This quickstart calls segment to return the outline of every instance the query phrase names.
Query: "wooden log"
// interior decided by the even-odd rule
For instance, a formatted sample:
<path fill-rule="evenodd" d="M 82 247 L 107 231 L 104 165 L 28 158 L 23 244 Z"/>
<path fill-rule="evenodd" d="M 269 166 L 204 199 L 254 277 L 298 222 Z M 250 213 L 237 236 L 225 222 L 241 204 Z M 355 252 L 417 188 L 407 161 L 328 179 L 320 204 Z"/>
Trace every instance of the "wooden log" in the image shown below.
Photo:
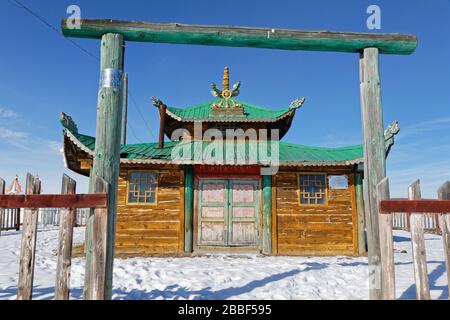
<path fill-rule="evenodd" d="M 361 173 L 356 173 L 355 178 L 356 186 L 355 191 L 356 189 L 356 203 L 357 211 L 358 245 L 358 255 L 362 255 L 366 253 L 366 242 L 365 225 L 364 212 L 363 189 L 363 181 Z"/>
<path fill-rule="evenodd" d="M 115 238 L 115 227 L 117 204 L 118 182 L 120 163 L 121 124 L 123 95 L 123 58 L 124 44 L 123 37 L 118 34 L 107 33 L 102 36 L 101 47 L 101 66 L 100 85 L 98 95 L 96 136 L 93 166 L 90 180 L 100 177 L 110 185 L 108 196 L 107 243 L 105 289 L 105 299 L 110 299 L 112 294 L 112 284 Z M 91 211 L 88 222 L 86 233 L 86 255 L 85 292 L 91 292 L 89 285 L 90 274 L 93 270 L 92 247 L 93 231 L 92 226 L 95 214 Z M 90 190 L 95 187 L 95 183 L 90 181 Z M 90 299 L 86 294 L 85 298 Z"/>
<path fill-rule="evenodd" d="M 35 253 L 38 216 L 38 209 L 26 209 L 24 214 L 20 256 L 19 267 L 19 274 L 17 298 L 19 300 L 31 300 L 32 296 L 34 272 Z M 41 190 L 41 183 L 39 179 L 28 173 L 26 183 L 26 194 L 39 194 Z"/>
<path fill-rule="evenodd" d="M 444 252 L 446 264 L 446 271 L 449 291 L 450 293 L 450 210 L 449 212 L 439 215 L 439 225 L 441 232 L 443 243 Z M 442 200 L 450 200 L 450 181 L 446 181 L 438 190 L 438 198 Z"/>
<path fill-rule="evenodd" d="M 261 181 L 262 185 L 262 250 L 263 254 L 268 254 L 272 253 L 272 218 L 272 175 L 262 175 Z"/>
<path fill-rule="evenodd" d="M 108 258 L 107 254 L 108 248 L 107 249 L 108 241 L 108 221 L 109 216 L 107 211 L 108 207 L 104 208 L 96 208 L 94 212 L 92 248 L 93 249 L 92 262 L 92 268 L 89 280 L 90 284 L 88 288 L 90 289 L 88 296 L 90 300 L 102 300 L 111 298 L 106 291 L 108 290 L 107 283 L 107 268 Z M 109 192 L 109 186 L 107 182 L 98 176 L 95 182 L 95 188 L 96 192 Z"/>
<path fill-rule="evenodd" d="M 126 41 L 134 41 L 160 43 L 207 45 L 222 46 L 245 47 L 290 50 L 330 51 L 356 53 L 368 47 L 378 48 L 380 53 L 399 54 L 412 54 L 417 46 L 417 37 L 413 35 L 342 32 L 294 30 L 284 29 L 226 26 L 192 25 L 176 23 L 160 23 L 90 19 L 81 19 L 81 28 L 70 28 L 67 24 L 67 19 L 63 19 L 61 23 L 62 32 L 67 37 L 92 38 L 100 39 L 104 34 L 111 33 L 121 34 Z"/>
<path fill-rule="evenodd" d="M 392 215 L 380 215 L 379 219 L 380 247 L 381 258 L 382 276 L 382 298 L 385 300 L 395 300 L 395 272 L 393 240 L 392 221 Z M 387 176 L 377 185 L 377 195 L 378 199 L 389 199 L 389 182 Z"/>
<path fill-rule="evenodd" d="M 0 236 L 3 226 L 4 213 L 5 211 L 4 209 L 0 207 Z M 5 193 L 5 179 L 4 181 L 1 177 L 0 180 L 0 195 L 6 194 Z"/>
<path fill-rule="evenodd" d="M 56 273 L 55 296 L 55 300 L 68 300 L 69 298 L 72 250 L 73 238 L 74 218 L 74 208 L 64 208 L 60 209 L 59 230 Z M 62 181 L 62 187 L 61 194 L 76 194 L 76 182 L 64 173 Z"/>
<path fill-rule="evenodd" d="M 167 106 L 165 104 L 161 104 L 159 107 L 160 120 L 159 137 L 159 142 L 158 146 L 159 148 L 163 148 L 164 146 L 165 125 L 166 113 Z"/>
<path fill-rule="evenodd" d="M 57 194 L 21 195 L 0 195 L 0 207 L 17 208 L 65 208 L 69 207 L 74 208 L 89 208 L 102 207 L 106 206 L 107 202 L 106 194 L 98 193 L 100 194 L 69 194 L 65 195 Z"/>
<path fill-rule="evenodd" d="M 379 70 L 379 50 L 376 48 L 365 48 L 360 59 L 360 70 L 361 108 L 364 139 L 364 147 L 365 157 L 364 168 L 365 192 L 366 196 L 364 200 L 365 205 L 368 248 L 370 293 L 370 298 L 376 300 L 381 299 L 381 270 L 378 214 L 377 185 L 386 176 L 385 153 L 385 146 L 383 122 L 381 102 L 381 94 Z"/>
<path fill-rule="evenodd" d="M 185 183 L 184 206 L 184 224 L 185 222 L 184 230 L 184 242 L 185 246 L 184 251 L 187 253 L 191 253 L 193 250 L 193 231 L 194 199 L 194 167 L 191 165 L 187 165 L 185 168 Z"/>
<path fill-rule="evenodd" d="M 424 215 L 419 213 L 411 213 L 410 217 L 411 231 L 412 252 L 416 290 L 416 296 L 418 300 L 430 300 L 430 294 L 428 277 L 425 244 L 423 223 Z M 408 187 L 408 196 L 410 200 L 416 200 L 421 199 L 420 182 L 418 179 Z"/>

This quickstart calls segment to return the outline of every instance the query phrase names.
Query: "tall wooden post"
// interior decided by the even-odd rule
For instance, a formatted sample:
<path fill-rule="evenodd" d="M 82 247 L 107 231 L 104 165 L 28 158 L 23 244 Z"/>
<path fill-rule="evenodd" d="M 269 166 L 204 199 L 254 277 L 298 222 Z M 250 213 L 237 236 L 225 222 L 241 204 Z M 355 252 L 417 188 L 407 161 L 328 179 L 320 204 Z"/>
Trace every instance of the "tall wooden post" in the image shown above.
<path fill-rule="evenodd" d="M 102 36 L 101 47 L 101 57 L 100 80 L 98 96 L 96 138 L 93 166 L 90 176 L 90 193 L 99 192 L 96 188 L 97 184 L 92 180 L 96 177 L 102 178 L 109 184 L 107 230 L 104 299 L 110 299 L 112 294 L 112 282 L 114 253 L 118 179 L 120 163 L 121 122 L 122 114 L 123 92 L 123 66 L 124 46 L 123 35 L 109 33 Z M 94 213 L 92 209 L 89 216 L 86 246 L 86 266 L 84 299 L 94 299 L 90 296 L 91 288 L 90 280 L 93 269 L 93 256 L 92 240 L 94 236 L 93 230 Z"/>
<path fill-rule="evenodd" d="M 185 230 L 184 234 L 185 246 L 185 252 L 189 253 L 193 251 L 193 220 L 194 208 L 193 210 L 194 204 L 194 167 L 191 165 L 185 165 L 185 193 L 184 198 L 185 204 L 184 202 L 185 214 Z"/>
<path fill-rule="evenodd" d="M 439 214 L 439 226 L 440 226 L 443 243 L 444 252 L 446 264 L 447 283 L 450 293 L 450 212 Z M 439 200 L 450 200 L 450 181 L 446 181 L 437 191 Z"/>
<path fill-rule="evenodd" d="M 368 237 L 369 283 L 370 299 L 374 299 L 378 300 L 382 298 L 381 291 L 381 263 L 379 233 L 377 193 L 377 184 L 386 176 L 385 155 L 385 146 L 381 100 L 381 94 L 379 68 L 379 50 L 376 48 L 366 48 L 361 55 L 360 60 L 360 75 L 361 107 L 364 141 L 365 163 L 364 163 L 366 195 L 365 200 L 366 222 Z"/>
<path fill-rule="evenodd" d="M 126 144 L 127 138 L 126 139 L 127 133 L 127 120 L 128 100 L 128 75 L 126 72 L 124 75 L 124 83 L 123 88 L 124 86 L 123 101 L 123 108 L 122 127 L 122 144 Z"/>
<path fill-rule="evenodd" d="M 167 107 L 165 104 L 161 104 L 159 107 L 160 119 L 159 142 L 158 146 L 159 148 L 163 148 L 164 146 L 164 137 L 165 125 L 166 111 Z"/>
<path fill-rule="evenodd" d="M 263 241 L 262 252 L 265 254 L 270 254 L 272 250 L 272 244 L 271 242 L 272 236 L 271 232 L 272 228 L 272 183 L 272 175 L 262 175 L 262 236 L 262 243 Z"/>
<path fill-rule="evenodd" d="M 0 179 L 0 195 L 6 194 L 5 193 L 5 182 L 1 177 Z M 1 232 L 3 225 L 3 223 L 4 209 L 0 208 L 0 234 L 1 236 Z"/>

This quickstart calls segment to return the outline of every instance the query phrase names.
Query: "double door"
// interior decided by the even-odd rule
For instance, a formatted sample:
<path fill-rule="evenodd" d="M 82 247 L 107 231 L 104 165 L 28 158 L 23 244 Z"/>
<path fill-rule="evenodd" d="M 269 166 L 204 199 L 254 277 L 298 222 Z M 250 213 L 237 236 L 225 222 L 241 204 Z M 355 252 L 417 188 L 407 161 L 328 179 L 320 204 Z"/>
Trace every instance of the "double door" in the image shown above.
<path fill-rule="evenodd" d="M 209 179 L 199 179 L 197 233 L 197 244 L 200 246 L 258 246 L 259 236 L 258 210 L 259 205 L 258 198 L 258 180 Z"/>

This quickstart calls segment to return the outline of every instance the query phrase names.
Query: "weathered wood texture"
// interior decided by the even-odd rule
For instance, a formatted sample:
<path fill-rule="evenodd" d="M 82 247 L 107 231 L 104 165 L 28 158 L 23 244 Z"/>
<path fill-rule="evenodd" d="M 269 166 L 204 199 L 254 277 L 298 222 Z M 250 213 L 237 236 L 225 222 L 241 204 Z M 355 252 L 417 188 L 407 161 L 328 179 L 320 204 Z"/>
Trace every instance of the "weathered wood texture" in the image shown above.
<path fill-rule="evenodd" d="M 0 180 L 0 195 L 6 194 L 5 193 L 5 179 L 4 181 L 1 177 Z M 4 209 L 0 207 L 0 234 L 1 236 L 1 232 L 3 225 L 3 223 Z"/>
<path fill-rule="evenodd" d="M 364 168 L 366 193 L 367 197 L 365 199 L 367 236 L 368 242 L 369 276 L 371 285 L 381 283 L 380 262 L 380 250 L 378 217 L 377 184 L 386 176 L 385 153 L 385 145 L 381 99 L 380 77 L 379 70 L 379 50 L 376 48 L 365 48 L 360 59 L 360 73 L 361 107 L 362 121 L 364 136 L 364 143 L 365 157 Z M 371 286 L 369 290 L 370 292 L 370 298 L 376 300 L 381 299 L 381 288 Z"/>
<path fill-rule="evenodd" d="M 413 35 L 342 32 L 293 30 L 285 29 L 226 26 L 193 25 L 174 23 L 159 23 L 88 19 L 82 19 L 80 29 L 68 28 L 67 19 L 62 19 L 61 26 L 63 34 L 68 37 L 93 38 L 99 38 L 108 33 L 119 33 L 128 41 L 136 41 L 162 43 L 207 45 L 264 48 L 273 49 L 348 52 L 356 53 L 368 47 L 378 48 L 381 53 L 398 54 L 412 54 L 417 46 L 417 37 Z"/>
<path fill-rule="evenodd" d="M 416 296 L 418 300 L 430 300 L 430 295 L 427 266 L 424 233 L 423 218 L 423 214 L 417 213 L 411 213 L 410 217 L 411 229 L 412 257 L 413 256 L 414 273 L 416 286 Z M 408 187 L 408 196 L 410 200 L 416 200 L 421 199 L 420 182 L 418 179 Z"/>
<path fill-rule="evenodd" d="M 264 254 L 268 254 L 272 253 L 272 176 L 265 175 L 261 177 L 262 189 L 262 251 Z"/>
<path fill-rule="evenodd" d="M 108 196 L 107 240 L 105 294 L 105 299 L 110 299 L 112 294 L 112 284 L 113 266 L 116 220 L 117 198 L 117 189 L 120 161 L 121 126 L 123 95 L 123 86 L 122 82 L 124 43 L 122 35 L 118 34 L 107 33 L 102 35 L 101 48 L 100 85 L 98 93 L 98 97 L 96 131 L 96 139 L 93 166 L 91 173 L 91 179 L 98 177 L 103 179 L 110 185 Z M 93 267 L 92 262 L 92 240 L 94 236 L 92 232 L 92 223 L 95 218 L 92 209 L 87 224 L 86 255 L 87 266 L 85 279 L 90 279 L 90 273 Z M 88 282 L 85 282 L 85 292 L 90 290 Z M 95 185 L 90 180 L 90 188 Z M 93 193 L 91 189 L 89 193 Z"/>
<path fill-rule="evenodd" d="M 128 107 L 128 74 L 124 72 L 124 81 L 123 86 L 124 90 L 123 95 L 123 105 L 122 124 L 121 144 L 126 144 L 127 138 L 127 127 Z"/>
<path fill-rule="evenodd" d="M 444 213 L 439 216 L 439 222 L 443 243 L 444 252 L 446 264 L 446 269 L 448 288 L 450 293 L 450 210 L 449 212 Z M 438 198 L 441 200 L 450 200 L 450 181 L 446 181 L 438 190 Z"/>
<path fill-rule="evenodd" d="M 57 194 L 27 195 L 6 195 L 4 196 L 0 195 L 0 207 L 19 208 L 87 208 L 104 207 L 107 202 L 107 195 L 102 193 L 98 194 L 67 194 L 63 195 Z"/>
<path fill-rule="evenodd" d="M 379 217 L 380 249 L 381 256 L 382 278 L 381 288 L 382 290 L 382 298 L 385 300 L 395 300 L 395 272 L 393 240 L 392 219 L 392 215 L 382 215 Z M 389 191 L 389 181 L 386 176 L 377 186 L 377 195 L 378 199 L 389 199 L 390 196 Z"/>
<path fill-rule="evenodd" d="M 355 173 L 355 181 L 356 203 L 357 212 L 358 234 L 358 254 L 361 255 L 365 254 L 367 252 L 366 245 L 365 221 L 364 212 L 364 205 L 363 184 L 362 173 Z"/>
<path fill-rule="evenodd" d="M 184 232 L 184 243 L 185 247 L 184 250 L 187 254 L 193 251 L 193 227 L 194 201 L 194 167 L 190 165 L 185 167 L 184 205 L 184 217 L 185 221 Z"/>
<path fill-rule="evenodd" d="M 17 298 L 19 300 L 30 300 L 32 296 L 34 272 L 35 254 L 37 230 L 38 214 L 38 209 L 25 209 L 25 213 L 23 219 L 23 225 L 20 254 L 19 267 L 19 274 Z M 39 179 L 28 173 L 26 183 L 26 194 L 39 194 L 41 190 L 41 183 Z"/>
<path fill-rule="evenodd" d="M 292 168 L 280 168 L 274 184 L 276 199 L 276 229 L 272 231 L 277 233 L 277 252 L 281 255 L 332 255 L 336 254 L 353 255 L 358 255 L 357 226 L 356 207 L 354 201 L 355 186 L 353 173 L 350 168 L 346 170 L 321 167 L 308 170 L 309 173 L 313 171 L 334 174 L 347 174 L 349 178 L 349 189 L 340 189 L 328 190 L 328 204 L 311 206 L 299 204 L 299 199 L 297 181 L 297 174 L 302 172 Z"/>
<path fill-rule="evenodd" d="M 58 243 L 56 275 L 55 292 L 55 300 L 68 300 L 69 296 L 71 265 L 74 221 L 74 208 L 62 208 L 60 211 L 59 232 Z M 76 182 L 64 173 L 62 181 L 62 187 L 61 194 L 76 194 Z"/>
<path fill-rule="evenodd" d="M 135 170 L 146 170 L 142 166 L 123 168 L 120 173 L 118 188 L 118 197 L 116 247 L 117 254 L 172 254 L 184 252 L 184 204 L 183 200 L 184 194 L 184 173 L 181 168 L 165 169 L 162 165 L 160 168 L 153 166 L 151 170 L 157 172 L 158 176 L 156 200 L 156 204 L 139 205 L 131 204 L 127 204 L 127 185 L 129 172 Z"/>
<path fill-rule="evenodd" d="M 395 199 L 390 200 L 385 200 L 381 201 L 380 206 L 380 213 L 385 214 L 390 214 L 399 212 L 406 213 L 443 213 L 450 212 L 450 200 L 417 200 Z"/>

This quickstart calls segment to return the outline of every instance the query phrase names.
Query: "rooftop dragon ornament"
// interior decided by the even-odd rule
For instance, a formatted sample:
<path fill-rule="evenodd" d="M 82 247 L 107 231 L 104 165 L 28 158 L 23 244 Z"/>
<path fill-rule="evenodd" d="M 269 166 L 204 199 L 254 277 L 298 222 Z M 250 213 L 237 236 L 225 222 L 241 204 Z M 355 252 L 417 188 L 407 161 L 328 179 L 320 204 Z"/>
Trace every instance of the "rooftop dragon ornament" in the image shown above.
<path fill-rule="evenodd" d="M 242 104 L 236 102 L 230 99 L 240 94 L 239 93 L 240 82 L 235 83 L 231 89 L 229 89 L 229 71 L 228 67 L 225 67 L 224 70 L 222 86 L 222 90 L 218 89 L 216 84 L 212 82 L 212 92 L 211 90 L 212 95 L 221 99 L 220 101 L 212 104 L 213 108 L 223 108 L 230 109 L 235 108 L 243 110 Z"/>

